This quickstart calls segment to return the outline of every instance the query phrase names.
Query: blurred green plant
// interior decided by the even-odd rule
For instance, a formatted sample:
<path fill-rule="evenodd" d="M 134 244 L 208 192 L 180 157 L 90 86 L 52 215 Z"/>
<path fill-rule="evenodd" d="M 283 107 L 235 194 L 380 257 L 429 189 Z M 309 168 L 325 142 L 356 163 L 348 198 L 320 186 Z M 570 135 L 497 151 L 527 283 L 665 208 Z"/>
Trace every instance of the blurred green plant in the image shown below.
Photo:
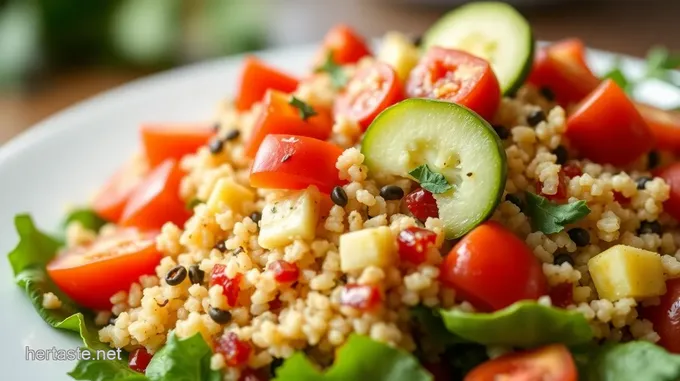
<path fill-rule="evenodd" d="M 257 49 L 264 46 L 263 12 L 257 1 L 241 0 L 99 0 L 93 1 L 71 0 L 0 0 L 0 88 L 23 87 L 37 76 L 86 65 L 122 66 L 146 69 L 160 69 L 205 58 Z"/>

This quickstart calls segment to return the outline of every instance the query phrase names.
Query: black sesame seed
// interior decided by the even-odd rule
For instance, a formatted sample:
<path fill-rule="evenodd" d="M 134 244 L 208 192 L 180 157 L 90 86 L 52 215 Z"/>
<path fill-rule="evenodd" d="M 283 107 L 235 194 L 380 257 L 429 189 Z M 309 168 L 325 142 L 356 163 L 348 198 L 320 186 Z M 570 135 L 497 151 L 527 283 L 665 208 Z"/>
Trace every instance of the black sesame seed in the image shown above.
<path fill-rule="evenodd" d="M 590 242 L 590 235 L 588 231 L 582 228 L 572 228 L 572 229 L 568 230 L 568 234 L 570 238 L 577 246 L 582 247 L 587 246 Z"/>
<path fill-rule="evenodd" d="M 505 198 L 505 200 L 510 202 L 514 204 L 519 208 L 522 209 L 522 200 L 516 195 L 509 193 L 508 193 Z"/>
<path fill-rule="evenodd" d="M 212 140 L 211 140 L 208 146 L 211 154 L 216 155 L 222 152 L 222 151 L 224 147 L 224 143 L 221 139 L 217 138 L 216 138 Z"/>
<path fill-rule="evenodd" d="M 259 212 L 254 212 L 250 215 L 250 219 L 256 224 L 260 222 L 262 218 L 262 214 Z"/>
<path fill-rule="evenodd" d="M 650 151 L 648 154 L 648 169 L 652 169 L 656 168 L 659 164 L 660 163 L 660 159 L 658 151 Z"/>
<path fill-rule="evenodd" d="M 191 265 L 189 268 L 188 272 L 189 278 L 192 284 L 202 284 L 204 278 L 205 272 L 202 270 L 196 265 Z"/>
<path fill-rule="evenodd" d="M 568 159 L 568 152 L 567 150 L 564 146 L 560 145 L 551 152 L 556 156 L 556 164 L 563 165 L 565 164 Z"/>
<path fill-rule="evenodd" d="M 343 207 L 347 205 L 348 201 L 348 197 L 345 191 L 342 187 L 338 186 L 335 186 L 332 191 L 330 197 L 331 195 L 331 200 L 337 205 Z"/>
<path fill-rule="evenodd" d="M 232 319 L 232 316 L 230 312 L 225 310 L 219 309 L 211 306 L 209 309 L 208 313 L 211 319 L 215 322 L 219 324 L 225 324 L 229 323 Z"/>
<path fill-rule="evenodd" d="M 235 255 L 237 255 L 243 252 L 244 252 L 244 248 L 241 246 L 240 246 L 234 250 L 232 254 Z"/>
<path fill-rule="evenodd" d="M 566 254 L 558 254 L 558 255 L 554 257 L 554 265 L 558 265 L 558 266 L 566 262 L 570 264 L 573 268 L 574 264 L 574 260 L 570 255 Z"/>
<path fill-rule="evenodd" d="M 649 177 L 640 177 L 636 182 L 638 191 L 639 190 L 644 190 L 647 182 L 651 181 L 652 179 Z"/>
<path fill-rule="evenodd" d="M 417 47 L 419 47 L 422 43 L 422 35 L 418 35 L 413 38 L 413 44 Z"/>
<path fill-rule="evenodd" d="M 232 141 L 237 139 L 240 135 L 240 131 L 238 129 L 234 129 L 227 133 L 227 134 L 224 139 L 227 141 Z"/>
<path fill-rule="evenodd" d="M 642 221 L 638 230 L 638 234 L 658 234 L 660 235 L 662 231 L 660 223 L 657 221 Z"/>
<path fill-rule="evenodd" d="M 399 200 L 404 197 L 404 192 L 402 188 L 398 186 L 394 185 L 388 185 L 380 188 L 380 195 L 383 199 L 388 200 Z"/>
<path fill-rule="evenodd" d="M 166 283 L 171 286 L 175 286 L 180 284 L 185 279 L 187 275 L 187 269 L 183 266 L 179 265 L 169 270 L 165 277 Z"/>
<path fill-rule="evenodd" d="M 213 248 L 223 253 L 227 250 L 225 245 L 225 241 L 221 240 L 223 241 L 219 241 Z"/>
<path fill-rule="evenodd" d="M 510 137 L 510 133 L 509 129 L 504 126 L 500 125 L 493 125 L 493 127 L 495 131 L 501 140 L 504 140 Z"/>
<path fill-rule="evenodd" d="M 528 115 L 526 119 L 528 124 L 533 127 L 546 120 L 546 118 L 545 113 L 541 110 L 536 110 L 534 111 Z"/>
<path fill-rule="evenodd" d="M 542 96 L 547 100 L 550 101 L 554 101 L 555 99 L 555 95 L 551 89 L 547 87 L 541 87 L 539 91 Z"/>
<path fill-rule="evenodd" d="M 161 303 L 156 302 L 157 306 L 163 308 L 161 307 L 165 307 L 169 303 L 169 299 L 166 299 Z"/>

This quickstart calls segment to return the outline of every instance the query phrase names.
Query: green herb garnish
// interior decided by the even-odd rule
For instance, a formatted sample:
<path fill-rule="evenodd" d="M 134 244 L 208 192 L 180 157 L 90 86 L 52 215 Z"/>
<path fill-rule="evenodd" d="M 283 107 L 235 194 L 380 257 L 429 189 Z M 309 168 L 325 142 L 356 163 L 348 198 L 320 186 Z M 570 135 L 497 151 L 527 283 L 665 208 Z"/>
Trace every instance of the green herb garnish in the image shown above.
<path fill-rule="evenodd" d="M 556 204 L 541 196 L 528 192 L 526 194 L 526 214 L 530 217 L 533 230 L 539 230 L 546 234 L 558 233 L 564 229 L 565 225 L 577 222 L 589 214 L 590 210 L 585 201 L 582 200 L 566 204 Z"/>
<path fill-rule="evenodd" d="M 434 194 L 439 194 L 444 193 L 452 189 L 453 187 L 442 174 L 434 172 L 425 164 L 422 164 L 408 173 L 419 182 L 422 188 Z"/>
<path fill-rule="evenodd" d="M 332 51 L 329 51 L 323 64 L 316 69 L 315 72 L 325 72 L 329 74 L 333 85 L 337 90 L 343 88 L 348 84 L 349 78 L 343 69 L 343 67 L 335 62 Z"/>
<path fill-rule="evenodd" d="M 294 96 L 291 96 L 289 103 L 292 106 L 298 109 L 300 116 L 302 120 L 306 120 L 309 118 L 318 114 L 314 108 L 310 105 L 302 101 Z"/>

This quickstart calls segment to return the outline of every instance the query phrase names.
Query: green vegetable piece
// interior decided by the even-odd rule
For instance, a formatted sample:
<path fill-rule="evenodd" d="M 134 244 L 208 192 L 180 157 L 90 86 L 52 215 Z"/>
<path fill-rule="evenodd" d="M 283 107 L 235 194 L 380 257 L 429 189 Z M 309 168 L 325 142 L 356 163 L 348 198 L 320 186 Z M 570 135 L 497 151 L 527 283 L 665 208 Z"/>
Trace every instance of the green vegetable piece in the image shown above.
<path fill-rule="evenodd" d="M 310 105 L 293 96 L 292 95 L 289 104 L 298 109 L 300 116 L 303 120 L 307 120 L 309 118 L 318 114 L 314 108 Z"/>
<path fill-rule="evenodd" d="M 80 360 L 72 371 L 67 374 L 76 380 L 91 381 L 150 381 L 147 377 L 142 374 L 132 370 L 126 361 L 108 360 L 90 360 L 88 361 Z"/>
<path fill-rule="evenodd" d="M 575 345 L 587 342 L 592 339 L 592 331 L 586 319 L 581 313 L 542 305 L 529 301 L 522 301 L 493 313 L 471 313 L 458 310 L 439 310 L 443 320 L 448 330 L 460 338 L 484 345 L 501 345 L 525 348 L 530 348 L 553 343 L 562 343 L 566 345 Z"/>
<path fill-rule="evenodd" d="M 411 309 L 411 314 L 415 323 L 415 326 L 417 334 L 413 336 L 416 340 L 420 354 L 419 357 L 434 358 L 442 353 L 447 349 L 462 341 L 446 329 L 438 310 L 432 309 L 422 306 L 418 306 Z"/>
<path fill-rule="evenodd" d="M 409 174 L 419 182 L 421 187 L 434 194 L 441 194 L 453 189 L 453 187 L 442 174 L 431 171 L 427 164 L 423 164 L 410 171 Z"/>
<path fill-rule="evenodd" d="M 615 67 L 603 76 L 603 79 L 611 79 L 625 91 L 629 93 L 633 84 L 628 79 L 619 67 Z"/>
<path fill-rule="evenodd" d="M 146 376 L 152 381 L 173 381 L 177 380 L 198 381 L 216 381 L 221 380 L 221 376 L 220 372 L 210 370 L 210 359 L 212 355 L 212 350 L 204 340 L 202 336 L 198 333 L 190 337 L 181 340 L 176 337 L 174 333 L 170 333 L 166 345 L 154 355 L 146 370 Z"/>
<path fill-rule="evenodd" d="M 315 72 L 325 72 L 329 74 L 333 85 L 336 89 L 342 89 L 348 84 L 349 78 L 345 72 L 342 66 L 336 63 L 333 57 L 333 53 L 329 51 L 323 64 L 316 69 Z"/>
<path fill-rule="evenodd" d="M 98 215 L 92 209 L 84 208 L 76 209 L 70 212 L 65 221 L 63 226 L 66 226 L 72 222 L 76 221 L 80 222 L 83 227 L 89 230 L 97 232 L 108 222 L 102 218 Z"/>
<path fill-rule="evenodd" d="M 335 362 L 328 370 L 322 371 L 310 362 L 303 353 L 298 352 L 286 360 L 276 371 L 276 381 L 329 381 L 360 380 L 383 381 L 433 381 L 431 374 L 421 367 L 417 359 L 406 352 L 372 340 L 368 337 L 356 335 L 351 336 L 345 344 L 338 350 Z"/>
<path fill-rule="evenodd" d="M 190 211 L 193 211 L 194 208 L 200 204 L 204 202 L 203 201 L 197 198 L 193 198 L 186 202 L 185 208 Z"/>
<path fill-rule="evenodd" d="M 607 344 L 601 347 L 591 347 L 591 351 L 580 354 L 575 352 L 574 356 L 579 366 L 579 379 L 583 381 L 675 381 L 680 380 L 680 355 L 670 354 L 661 347 L 645 341 L 634 341 L 623 344 L 617 343 Z M 579 362 L 584 360 L 585 364 Z"/>
<path fill-rule="evenodd" d="M 539 230 L 546 234 L 558 233 L 563 230 L 566 225 L 576 222 L 588 215 L 590 211 L 585 201 L 582 200 L 566 204 L 556 204 L 539 195 L 528 192 L 526 192 L 526 207 L 527 213 L 531 220 L 531 225 L 534 230 Z"/>

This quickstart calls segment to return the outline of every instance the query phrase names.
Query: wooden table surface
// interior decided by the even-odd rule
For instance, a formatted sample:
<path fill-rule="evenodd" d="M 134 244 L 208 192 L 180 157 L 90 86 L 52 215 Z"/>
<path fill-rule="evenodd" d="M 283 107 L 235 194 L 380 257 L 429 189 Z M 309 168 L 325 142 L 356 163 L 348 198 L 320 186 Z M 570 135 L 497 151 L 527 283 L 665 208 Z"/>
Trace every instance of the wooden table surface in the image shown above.
<path fill-rule="evenodd" d="M 589 46 L 642 57 L 651 46 L 658 44 L 680 52 L 680 0 L 647 1 L 643 0 L 625 0 L 596 2 L 571 0 L 562 4 L 524 9 L 524 13 L 530 21 L 539 40 L 554 40 L 570 36 L 581 37 Z M 289 0 L 276 2 L 266 10 L 275 16 L 269 26 L 273 44 L 280 45 L 319 40 L 328 26 L 340 21 L 349 22 L 365 35 L 378 36 L 386 31 L 395 29 L 409 31 L 415 34 L 422 33 L 442 13 L 443 9 L 414 5 L 415 0 L 407 4 L 396 5 L 386 0 L 378 1 L 355 0 L 337 1 L 313 0 Z M 44 118 L 74 103 L 139 77 L 144 73 L 121 69 L 104 69 L 92 68 L 69 73 L 63 73 L 41 84 L 40 89 L 29 93 L 0 93 L 0 144 Z"/>

